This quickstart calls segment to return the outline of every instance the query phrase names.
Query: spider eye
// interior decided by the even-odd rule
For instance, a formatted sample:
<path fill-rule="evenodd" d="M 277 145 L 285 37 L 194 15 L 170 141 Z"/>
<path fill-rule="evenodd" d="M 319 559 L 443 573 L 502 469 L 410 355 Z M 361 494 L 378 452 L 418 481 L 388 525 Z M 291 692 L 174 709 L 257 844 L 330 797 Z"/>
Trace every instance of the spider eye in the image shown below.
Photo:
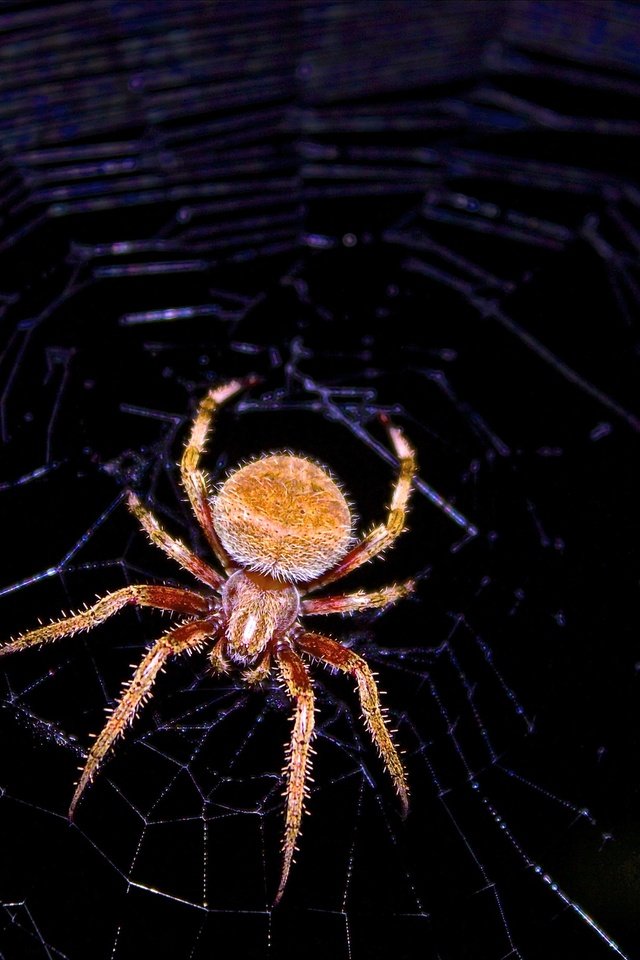
<path fill-rule="evenodd" d="M 244 567 L 282 580 L 301 582 L 312 580 L 334 565 L 346 552 L 352 537 L 352 519 L 348 504 L 338 485 L 320 466 L 302 457 L 275 454 L 263 457 L 235 471 L 222 486 L 213 503 L 214 523 L 222 544 L 232 558 Z"/>

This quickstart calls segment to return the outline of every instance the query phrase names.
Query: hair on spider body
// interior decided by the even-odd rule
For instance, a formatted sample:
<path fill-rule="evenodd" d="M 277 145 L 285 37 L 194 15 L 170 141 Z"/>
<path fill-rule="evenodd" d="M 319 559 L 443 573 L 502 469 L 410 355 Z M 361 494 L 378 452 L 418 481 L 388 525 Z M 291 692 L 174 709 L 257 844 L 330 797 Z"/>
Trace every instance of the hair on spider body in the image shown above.
<path fill-rule="evenodd" d="M 337 481 L 331 477 L 326 467 L 305 456 L 288 452 L 276 452 L 261 455 L 232 471 L 218 489 L 213 498 L 213 522 L 225 550 L 242 568 L 293 583 L 306 583 L 321 575 L 345 555 L 353 540 L 354 522 L 349 504 Z"/>
<path fill-rule="evenodd" d="M 367 592 L 313 595 L 315 591 L 343 578 L 388 548 L 402 532 L 416 464 L 414 452 L 399 428 L 383 422 L 400 466 L 385 520 L 360 539 L 354 540 L 354 514 L 345 494 L 326 467 L 308 457 L 286 451 L 265 454 L 234 469 L 212 495 L 207 473 L 199 466 L 217 408 L 256 381 L 255 376 L 215 386 L 201 399 L 180 464 L 181 480 L 195 516 L 221 569 L 216 569 L 167 532 L 132 491 L 128 491 L 128 506 L 152 542 L 200 583 L 199 591 L 163 584 L 129 585 L 102 597 L 85 610 L 30 631 L 0 647 L 0 657 L 92 629 L 130 604 L 179 614 L 182 618 L 147 650 L 90 749 L 70 805 L 70 817 L 111 750 L 151 695 L 154 682 L 172 657 L 207 649 L 213 670 L 222 674 L 239 667 L 246 683 L 258 683 L 274 670 L 294 707 L 293 728 L 287 752 L 282 868 L 275 903 L 282 897 L 296 850 L 309 780 L 315 710 L 313 687 L 307 664 L 316 662 L 350 675 L 356 682 L 365 723 L 399 796 L 403 815 L 408 809 L 407 776 L 386 721 L 374 676 L 363 657 L 327 636 L 307 630 L 301 621 L 304 616 L 348 613 L 386 607 L 413 592 L 414 582 L 395 583 Z"/>

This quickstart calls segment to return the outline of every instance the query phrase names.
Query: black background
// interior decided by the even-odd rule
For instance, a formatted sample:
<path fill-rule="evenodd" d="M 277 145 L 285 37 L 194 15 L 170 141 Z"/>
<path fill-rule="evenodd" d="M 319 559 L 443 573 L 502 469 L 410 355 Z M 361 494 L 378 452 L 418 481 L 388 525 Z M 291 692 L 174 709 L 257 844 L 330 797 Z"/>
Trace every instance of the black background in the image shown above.
<path fill-rule="evenodd" d="M 133 485 L 175 534 L 204 550 L 177 484 L 176 464 L 196 402 L 211 383 L 255 371 L 264 382 L 223 412 L 206 464 L 217 479 L 236 462 L 270 448 L 301 450 L 330 466 L 350 491 L 363 528 L 381 518 L 393 475 L 377 413 L 390 412 L 417 447 L 423 485 L 415 491 L 409 529 L 393 553 L 352 578 L 352 590 L 420 573 L 416 597 L 381 615 L 333 621 L 326 629 L 364 654 L 378 672 L 409 770 L 413 807 L 403 824 L 388 779 L 363 730 L 351 684 L 315 668 L 319 708 L 314 784 L 300 850 L 283 903 L 270 910 L 279 870 L 281 767 L 291 708 L 275 683 L 248 693 L 237 679 L 212 679 L 202 659 L 175 664 L 69 824 L 66 815 L 78 763 L 130 669 L 159 630 L 155 615 L 126 612 L 92 634 L 2 661 L 0 672 L 0 957 L 164 957 L 527 958 L 637 956 L 640 882 L 638 654 L 637 445 L 640 15 L 631 4 L 498 2 L 99 3 L 4 4 L 0 11 L 2 189 L 0 387 L 3 637 L 131 581 L 188 580 L 146 542 L 122 503 L 122 491 Z M 433 490 L 460 513 L 459 522 L 429 495 Z"/>

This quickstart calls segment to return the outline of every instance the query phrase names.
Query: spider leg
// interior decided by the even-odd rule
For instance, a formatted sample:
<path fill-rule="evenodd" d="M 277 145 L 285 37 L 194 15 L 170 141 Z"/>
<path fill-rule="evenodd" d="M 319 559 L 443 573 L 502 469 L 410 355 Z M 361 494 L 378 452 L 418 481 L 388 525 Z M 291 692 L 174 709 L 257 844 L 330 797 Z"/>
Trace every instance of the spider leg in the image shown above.
<path fill-rule="evenodd" d="M 189 550 L 182 542 L 169 536 L 152 513 L 144 507 L 139 499 L 133 492 L 128 491 L 128 508 L 136 517 L 149 536 L 151 541 L 196 578 L 215 590 L 219 591 L 224 581 L 225 577 L 210 567 L 203 561 Z"/>
<path fill-rule="evenodd" d="M 227 571 L 233 564 L 222 545 L 214 528 L 207 473 L 199 469 L 200 459 L 205 448 L 212 425 L 214 416 L 219 406 L 248 386 L 256 382 L 256 378 L 249 377 L 243 380 L 234 380 L 210 390 L 200 403 L 181 462 L 181 474 L 183 486 L 188 496 L 194 513 L 215 555 Z"/>
<path fill-rule="evenodd" d="M 98 600 L 95 604 L 79 613 L 30 631 L 7 643 L 0 647 L 0 656 L 20 651 L 32 646 L 53 641 L 84 631 L 90 630 L 106 620 L 127 605 L 147 606 L 192 615 L 202 615 L 208 612 L 209 608 L 206 600 L 197 594 L 184 589 L 157 585 L 132 585 L 120 589 Z"/>
<path fill-rule="evenodd" d="M 301 658 L 289 646 L 283 645 L 276 648 L 276 657 L 281 675 L 290 697 L 295 701 L 294 722 L 291 741 L 287 756 L 286 775 L 287 773 L 285 827 L 283 841 L 283 860 L 280 881 L 274 904 L 278 903 L 283 895 L 291 867 L 297 839 L 300 832 L 304 801 L 307 791 L 306 785 L 308 778 L 310 763 L 310 745 L 314 729 L 314 695 L 307 669 Z"/>
<path fill-rule="evenodd" d="M 302 600 L 301 609 L 303 615 L 345 614 L 367 609 L 382 608 L 392 604 L 409 595 L 415 589 L 415 581 L 409 580 L 383 587 L 376 591 L 368 593 L 363 591 L 359 591 L 352 594 L 332 595 Z"/>
<path fill-rule="evenodd" d="M 395 453 L 399 461 L 399 472 L 393 490 L 391 502 L 385 522 L 377 526 L 358 543 L 331 569 L 308 584 L 307 589 L 313 590 L 342 578 L 389 547 L 403 531 L 411 485 L 416 472 L 416 461 L 415 452 L 399 428 L 389 424 L 384 417 L 385 424 Z"/>
<path fill-rule="evenodd" d="M 73 819 L 77 805 L 84 791 L 94 778 L 116 739 L 125 733 L 126 727 L 132 723 L 139 709 L 149 697 L 152 686 L 169 657 L 199 648 L 216 627 L 210 620 L 200 620 L 180 625 L 157 640 L 140 663 L 131 679 L 125 686 L 121 698 L 92 747 L 73 796 L 69 810 L 69 818 Z"/>
<path fill-rule="evenodd" d="M 344 647 L 338 642 L 323 635 L 305 632 L 296 637 L 296 643 L 302 651 L 323 662 L 355 677 L 358 685 L 360 700 L 365 721 L 374 742 L 393 781 L 400 798 L 403 817 L 408 813 L 408 789 L 406 775 L 402 762 L 393 743 L 380 702 L 378 689 L 373 675 L 366 661 L 356 653 Z"/>

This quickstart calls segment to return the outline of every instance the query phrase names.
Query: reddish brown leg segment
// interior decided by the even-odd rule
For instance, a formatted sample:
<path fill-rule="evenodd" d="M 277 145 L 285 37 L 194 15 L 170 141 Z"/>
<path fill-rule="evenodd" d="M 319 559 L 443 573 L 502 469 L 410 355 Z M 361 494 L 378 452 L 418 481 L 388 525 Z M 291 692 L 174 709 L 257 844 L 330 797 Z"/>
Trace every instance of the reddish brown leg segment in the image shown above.
<path fill-rule="evenodd" d="M 283 647 L 276 651 L 276 657 L 283 680 L 290 696 L 295 703 L 294 725 L 287 760 L 286 773 L 287 777 L 285 827 L 283 842 L 283 860 L 280 882 L 274 904 L 279 902 L 283 894 L 289 874 L 300 830 L 310 764 L 310 745 L 314 730 L 314 696 L 306 666 L 299 656 L 289 647 Z"/>
<path fill-rule="evenodd" d="M 73 819 L 76 807 L 84 791 L 94 778 L 109 751 L 118 737 L 124 734 L 128 725 L 132 723 L 138 710 L 149 697 L 152 686 L 165 663 L 169 657 L 198 648 L 211 634 L 213 624 L 209 621 L 197 621 L 179 626 L 156 641 L 145 656 L 136 670 L 133 677 L 125 686 L 121 698 L 92 747 L 73 796 L 69 810 L 69 818 Z"/>
<path fill-rule="evenodd" d="M 376 527 L 348 552 L 337 565 L 308 585 L 307 589 L 315 589 L 342 578 L 389 547 L 403 531 L 412 481 L 416 472 L 415 452 L 399 428 L 387 424 L 389 436 L 399 461 L 400 469 L 393 491 L 387 518 L 384 523 Z"/>
<path fill-rule="evenodd" d="M 181 462 L 182 483 L 191 503 L 193 511 L 201 526 L 214 553 L 225 569 L 229 568 L 232 564 L 217 535 L 213 522 L 207 474 L 199 469 L 199 462 L 206 445 L 216 411 L 218 407 L 245 388 L 255 382 L 253 377 L 245 380 L 235 380 L 211 390 L 200 403 Z"/>
<path fill-rule="evenodd" d="M 362 591 L 351 594 L 307 598 L 303 600 L 301 607 L 303 615 L 345 614 L 367 609 L 386 607 L 409 595 L 415 587 L 415 581 L 408 580 L 403 583 L 395 584 L 381 588 L 377 591 L 369 593 Z"/>
<path fill-rule="evenodd" d="M 388 770 L 401 800 L 403 817 L 408 813 L 408 790 L 406 774 L 402 762 L 392 741 L 381 706 L 377 686 L 373 675 L 366 661 L 356 653 L 344 647 L 339 643 L 327 637 L 313 633 L 305 633 L 295 639 L 301 650 L 323 662 L 355 677 L 358 684 L 360 700 L 366 724 Z"/>
<path fill-rule="evenodd" d="M 223 583 L 225 578 L 194 554 L 180 541 L 169 536 L 152 513 L 144 507 L 137 496 L 131 490 L 128 495 L 128 506 L 149 536 L 152 542 L 196 578 L 214 589 L 219 590 Z"/>
<path fill-rule="evenodd" d="M 0 656 L 20 651 L 32 646 L 53 641 L 85 631 L 89 630 L 103 622 L 127 605 L 140 605 L 194 615 L 202 615 L 208 612 L 207 600 L 197 594 L 184 589 L 163 586 L 145 585 L 132 585 L 121 589 L 102 598 L 92 606 L 77 614 L 28 632 L 0 647 Z"/>

